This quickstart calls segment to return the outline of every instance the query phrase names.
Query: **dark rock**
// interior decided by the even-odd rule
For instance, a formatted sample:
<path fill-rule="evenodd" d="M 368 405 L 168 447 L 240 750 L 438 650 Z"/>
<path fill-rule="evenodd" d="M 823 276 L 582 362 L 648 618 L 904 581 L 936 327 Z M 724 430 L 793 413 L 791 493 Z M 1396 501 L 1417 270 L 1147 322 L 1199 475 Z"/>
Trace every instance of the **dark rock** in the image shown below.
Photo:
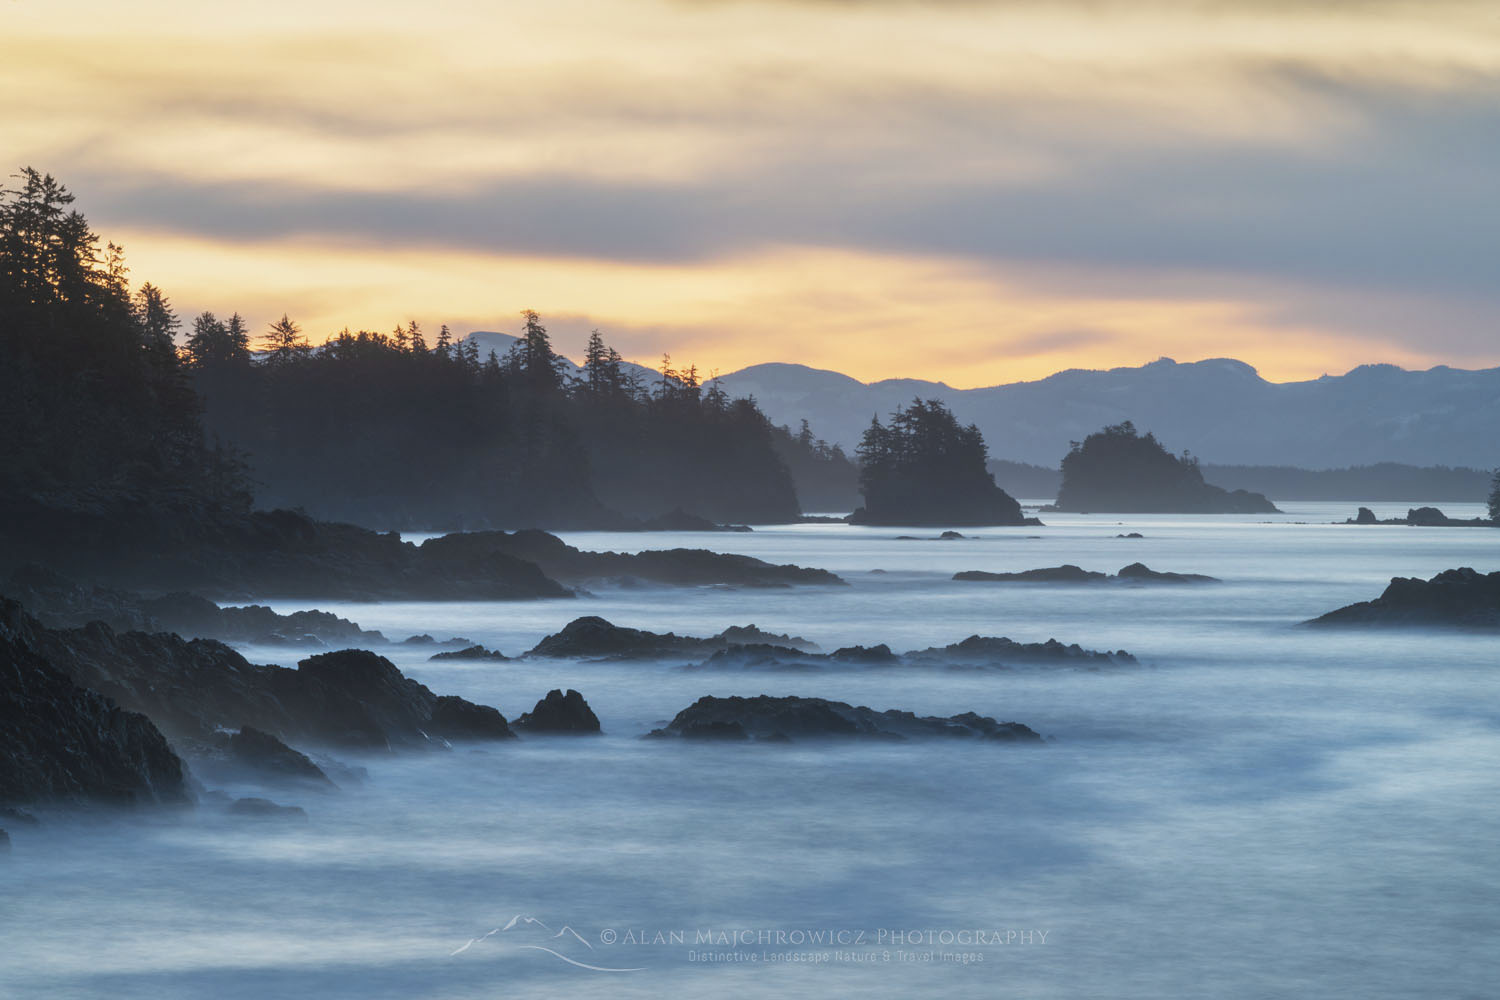
<path fill-rule="evenodd" d="M 1173 455 L 1150 433 L 1139 435 L 1130 420 L 1089 435 L 1062 459 L 1063 480 L 1051 509 L 1076 512 L 1193 513 L 1280 513 L 1266 496 L 1242 490 L 1229 491 L 1205 482 L 1197 460 Z"/>
<path fill-rule="evenodd" d="M 944 530 L 939 536 L 939 540 L 952 540 L 963 539 L 966 537 L 957 531 L 949 530 Z"/>
<path fill-rule="evenodd" d="M 1428 506 L 1417 508 L 1409 509 L 1405 519 L 1407 524 L 1417 526 L 1444 526 L 1450 523 L 1450 519 L 1438 508 Z"/>
<path fill-rule="evenodd" d="M 308 757 L 269 734 L 246 725 L 228 738 L 227 747 L 232 759 L 239 764 L 264 775 L 277 778 L 308 781 L 327 786 L 333 785 L 325 773 Z"/>
<path fill-rule="evenodd" d="M 891 739 L 959 738 L 1041 743 L 1041 737 L 1027 726 L 1012 722 L 1003 723 L 971 712 L 946 718 L 917 716 L 913 713 L 895 710 L 881 711 L 818 698 L 758 696 L 750 698 L 705 696 L 679 713 L 661 734 L 676 735 L 720 733 L 719 738 L 734 738 L 732 726 L 753 739 L 780 736 L 796 739 L 831 739 L 868 738 Z"/>
<path fill-rule="evenodd" d="M 1128 533 L 1118 534 L 1114 537 L 1124 539 L 1140 539 L 1144 538 L 1144 535 L 1138 532 L 1130 532 Z"/>
<path fill-rule="evenodd" d="M 692 723 L 684 727 L 679 734 L 685 739 L 700 740 L 741 741 L 750 738 L 740 722 L 715 720 L 707 723 Z"/>
<path fill-rule="evenodd" d="M 837 585 L 845 582 L 830 572 L 789 565 L 778 566 L 748 556 L 716 553 L 701 549 L 649 550 L 635 554 L 582 551 L 543 531 L 525 530 L 513 532 L 475 532 L 428 540 L 421 546 L 439 564 L 452 560 L 484 558 L 488 553 L 538 564 L 550 577 L 572 584 L 627 578 L 674 586 L 703 586 L 720 584 L 738 586 Z"/>
<path fill-rule="evenodd" d="M 184 804 L 191 801 L 183 765 L 160 731 L 143 715 L 123 710 L 107 697 L 82 687 L 48 661 L 38 647 L 37 637 L 43 630 L 12 601 L 0 599 L 0 804 L 50 801 L 93 802 L 129 805 L 150 804 Z"/>
<path fill-rule="evenodd" d="M 1123 568 L 1114 576 L 1094 571 L 1087 571 L 1070 564 L 1054 567 L 1007 573 L 995 573 L 980 571 L 965 571 L 955 574 L 953 580 L 975 582 L 1037 583 L 1059 583 L 1070 584 L 1120 582 L 1141 583 L 1203 583 L 1220 582 L 1215 578 L 1201 575 L 1154 571 L 1140 563 L 1133 563 Z"/>
<path fill-rule="evenodd" d="M 493 707 L 475 704 L 454 696 L 439 696 L 434 703 L 429 722 L 429 733 L 447 740 L 478 740 L 509 739 L 515 737 L 502 714 Z"/>
<path fill-rule="evenodd" d="M 1442 571 L 1429 580 L 1414 578 L 1393 578 L 1381 596 L 1374 600 L 1353 604 L 1325 614 L 1307 623 L 1316 626 L 1433 626 L 1488 630 L 1500 629 L 1500 571 L 1482 575 L 1469 567 Z"/>
<path fill-rule="evenodd" d="M 11 843 L 9 835 L 4 829 L 0 829 L 0 853 L 8 852 L 11 848 Z"/>
<path fill-rule="evenodd" d="M 1353 520 L 1353 523 L 1360 524 L 1373 524 L 1378 523 L 1375 515 L 1372 510 L 1366 507 L 1359 507 L 1356 516 Z"/>
<path fill-rule="evenodd" d="M 125 708 L 144 713 L 173 737 L 211 742 L 217 729 L 249 726 L 285 740 L 374 748 L 429 744 L 428 728 L 437 698 L 428 688 L 405 676 L 386 658 L 362 649 L 326 653 L 303 660 L 296 669 L 251 664 L 228 646 L 209 640 L 186 641 L 170 634 L 116 633 L 99 622 L 79 630 L 36 630 L 36 647 L 75 682 L 110 697 Z"/>
<path fill-rule="evenodd" d="M 960 581 L 1046 583 L 1090 583 L 1103 582 L 1109 579 L 1105 573 L 1086 571 L 1075 565 L 1066 564 L 1058 567 L 1042 568 L 1016 572 L 998 573 L 979 571 L 965 571 L 955 574 L 953 579 Z"/>
<path fill-rule="evenodd" d="M 1370 524 L 1433 527 L 1495 527 L 1497 522 L 1484 518 L 1460 519 L 1451 518 L 1435 507 L 1425 506 L 1417 508 L 1409 508 L 1405 517 L 1380 520 L 1367 508 L 1360 507 L 1355 518 L 1345 520 L 1344 524 Z"/>
<path fill-rule="evenodd" d="M 301 807 L 280 805 L 264 798 L 250 797 L 235 800 L 227 809 L 231 815 L 258 819 L 307 820 L 307 813 Z"/>
<path fill-rule="evenodd" d="M 600 732 L 599 721 L 580 693 L 570 688 L 565 695 L 561 690 L 554 689 L 538 702 L 531 712 L 524 714 L 514 722 L 514 728 L 529 732 Z"/>
<path fill-rule="evenodd" d="M 1007 669 L 1019 666 L 1098 669 L 1136 664 L 1136 658 L 1126 651 L 1098 652 L 1050 639 L 1043 643 L 1020 643 L 1004 637 L 983 637 L 975 635 L 955 644 L 895 654 L 884 644 L 873 647 L 848 647 L 829 654 L 808 653 L 782 647 L 752 644 L 733 646 L 717 652 L 689 669 L 723 669 L 804 671 L 857 666 L 981 669 Z"/>
<path fill-rule="evenodd" d="M 1210 583 L 1221 582 L 1208 575 L 1168 572 L 1160 572 L 1152 570 L 1141 563 L 1132 563 L 1118 571 L 1116 578 L 1122 580 L 1141 583 Z"/>
<path fill-rule="evenodd" d="M 437 645 L 437 640 L 429 634 L 411 635 L 402 641 L 400 645 L 409 646 L 430 646 Z"/>
<path fill-rule="evenodd" d="M 464 661 L 506 661 L 511 658 L 498 651 L 490 650 L 483 646 L 475 644 L 459 650 L 442 652 L 437 653 L 429 657 L 429 661 L 443 661 L 447 660 Z"/>
<path fill-rule="evenodd" d="M 615 625 L 598 616 L 588 616 L 571 621 L 561 632 L 546 637 L 525 655 L 535 657 L 586 659 L 678 659 L 699 657 L 735 645 L 750 643 L 784 646 L 788 648 L 807 649 L 817 647 L 800 638 L 764 632 L 753 625 L 729 628 L 715 636 L 704 638 L 681 636 L 671 633 L 660 634 Z"/>

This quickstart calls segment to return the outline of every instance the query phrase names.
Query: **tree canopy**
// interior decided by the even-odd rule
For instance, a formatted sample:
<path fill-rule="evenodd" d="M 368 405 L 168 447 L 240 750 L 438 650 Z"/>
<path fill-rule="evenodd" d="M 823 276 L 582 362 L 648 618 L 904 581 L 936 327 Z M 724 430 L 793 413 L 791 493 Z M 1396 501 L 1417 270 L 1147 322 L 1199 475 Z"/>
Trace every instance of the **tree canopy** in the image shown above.
<path fill-rule="evenodd" d="M 860 464 L 859 484 L 865 505 L 854 514 L 855 523 L 960 525 L 1024 523 L 1019 504 L 996 485 L 986 467 L 987 447 L 976 425 L 961 426 L 941 401 L 914 399 L 911 405 L 893 412 L 888 427 L 873 417 L 857 451 Z"/>

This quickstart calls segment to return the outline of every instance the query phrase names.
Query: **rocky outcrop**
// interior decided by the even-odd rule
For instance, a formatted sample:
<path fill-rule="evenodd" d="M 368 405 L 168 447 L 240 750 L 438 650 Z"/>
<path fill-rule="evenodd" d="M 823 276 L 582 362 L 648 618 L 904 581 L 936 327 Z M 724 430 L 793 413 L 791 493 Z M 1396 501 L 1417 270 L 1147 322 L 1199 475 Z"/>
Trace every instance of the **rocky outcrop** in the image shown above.
<path fill-rule="evenodd" d="M 422 543 L 423 556 L 438 564 L 502 556 L 535 564 L 551 578 L 574 585 L 614 581 L 636 581 L 675 586 L 727 585 L 753 587 L 774 587 L 796 585 L 837 585 L 845 582 L 830 572 L 791 565 L 774 565 L 749 556 L 717 553 L 702 549 L 647 550 L 636 554 L 582 551 L 545 532 L 534 530 L 510 532 L 489 531 L 445 536 Z"/>
<path fill-rule="evenodd" d="M 488 706 L 475 704 L 455 696 L 439 696 L 433 704 L 428 726 L 430 734 L 446 740 L 482 740 L 511 739 L 515 736 L 500 711 Z"/>
<path fill-rule="evenodd" d="M 77 630 L 34 630 L 37 649 L 74 682 L 108 696 L 125 708 L 146 714 L 170 736 L 211 743 L 217 730 L 249 726 L 285 740 L 368 748 L 422 746 L 447 737 L 431 722 L 438 697 L 421 684 L 404 676 L 390 661 L 370 651 L 353 649 L 321 654 L 302 660 L 296 669 L 252 664 L 233 649 L 212 640 L 185 640 L 170 634 L 117 633 L 100 622 Z M 491 725 L 499 739 L 501 728 Z"/>
<path fill-rule="evenodd" d="M 243 818 L 275 820 L 284 820 L 307 821 L 307 814 L 301 807 L 280 805 L 264 798 L 252 797 L 235 800 L 227 810 L 232 815 Z"/>
<path fill-rule="evenodd" d="M 857 667 L 897 667 L 975 669 L 1011 669 L 1022 667 L 1105 669 L 1136 664 L 1136 658 L 1126 651 L 1102 652 L 1084 649 L 1076 644 L 1063 644 L 1054 639 L 1041 643 L 1022 643 L 1003 637 L 984 637 L 976 635 L 954 644 L 896 654 L 886 645 L 845 647 L 828 654 L 818 654 L 762 644 L 735 645 L 718 652 L 690 669 L 803 671 Z"/>
<path fill-rule="evenodd" d="M 327 786 L 332 785 L 325 773 L 310 758 L 271 735 L 247 725 L 226 738 L 225 746 L 231 761 L 259 775 L 275 780 L 304 781 Z"/>
<path fill-rule="evenodd" d="M 1419 627 L 1429 626 L 1485 630 L 1500 630 L 1500 572 L 1482 574 L 1468 567 L 1442 571 L 1429 580 L 1394 577 L 1383 593 L 1374 600 L 1352 604 L 1325 614 L 1304 624 L 1333 627 L 1341 626 L 1372 627 L 1392 626 Z"/>
<path fill-rule="evenodd" d="M 1084 570 L 1075 565 L 1067 564 L 1061 566 L 1015 572 L 997 573 L 981 571 L 963 571 L 953 575 L 955 581 L 1022 583 L 1059 583 L 1066 584 L 1122 582 L 1127 583 L 1155 583 L 1178 584 L 1220 582 L 1215 578 L 1205 575 L 1155 571 L 1141 563 L 1131 563 L 1112 576 L 1101 572 Z"/>
<path fill-rule="evenodd" d="M 1401 525 L 1423 527 L 1500 527 L 1500 522 L 1483 518 L 1461 519 L 1451 518 L 1438 508 L 1429 506 L 1409 508 L 1405 516 L 1400 518 L 1377 519 L 1373 511 L 1365 507 L 1359 507 L 1355 518 L 1345 520 L 1344 524 L 1373 525 Z"/>
<path fill-rule="evenodd" d="M 0 804 L 55 801 L 90 802 L 129 805 L 190 803 L 183 764 L 160 731 L 143 715 L 122 709 L 98 692 L 84 689 L 40 655 L 35 641 L 38 628 L 13 601 L 0 600 Z"/>
<path fill-rule="evenodd" d="M 1240 489 L 1229 491 L 1205 482 L 1196 459 L 1170 454 L 1152 433 L 1138 434 L 1130 420 L 1087 436 L 1081 444 L 1077 442 L 1061 462 L 1063 480 L 1051 509 L 1075 512 L 1190 513 L 1280 513 L 1266 496 Z"/>
<path fill-rule="evenodd" d="M 1041 737 L 1027 726 L 970 713 L 947 717 L 926 717 L 899 710 L 881 711 L 818 698 L 760 696 L 752 697 L 704 697 L 682 711 L 663 729 L 654 730 L 650 735 L 659 738 L 679 736 L 694 739 L 735 740 L 744 738 L 782 740 L 867 739 L 901 740 L 916 739 L 964 739 L 1016 743 L 1041 743 Z"/>
<path fill-rule="evenodd" d="M 429 657 L 429 661 L 507 661 L 511 658 L 498 651 L 488 649 L 482 645 L 474 644 L 461 649 L 437 653 Z"/>
<path fill-rule="evenodd" d="M 514 727 L 520 730 L 533 733 L 550 732 L 594 733 L 600 732 L 599 720 L 578 690 L 568 689 L 565 693 L 554 688 L 531 711 L 515 720 Z"/>
<path fill-rule="evenodd" d="M 652 659 L 693 659 L 741 644 L 764 644 L 802 650 L 817 649 L 816 645 L 800 638 L 764 632 L 755 626 L 731 627 L 712 637 L 702 638 L 665 633 L 661 634 L 615 625 L 599 616 L 586 616 L 572 621 L 560 632 L 546 637 L 525 655 L 532 657 L 625 660 Z"/>

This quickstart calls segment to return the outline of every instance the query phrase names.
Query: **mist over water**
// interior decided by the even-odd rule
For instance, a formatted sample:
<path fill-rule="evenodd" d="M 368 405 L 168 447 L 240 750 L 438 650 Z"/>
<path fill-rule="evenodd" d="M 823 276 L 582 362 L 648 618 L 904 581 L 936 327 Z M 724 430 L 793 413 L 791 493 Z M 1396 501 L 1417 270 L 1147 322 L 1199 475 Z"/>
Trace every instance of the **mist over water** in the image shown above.
<path fill-rule="evenodd" d="M 689 671 L 657 663 L 433 663 L 419 646 L 379 649 L 432 690 L 494 705 L 513 719 L 553 687 L 582 690 L 606 731 L 599 737 L 534 737 L 437 753 L 335 756 L 367 773 L 334 793 L 228 785 L 222 791 L 304 806 L 308 823 L 246 822 L 208 801 L 193 812 L 61 818 L 34 829 L 5 822 L 16 847 L 0 864 L 0 995 L 67 997 L 873 996 L 1046 997 L 1485 996 L 1500 973 L 1500 854 L 1493 845 L 1500 822 L 1500 658 L 1495 637 L 1438 632 L 1312 631 L 1296 623 L 1380 592 L 1391 576 L 1427 576 L 1453 566 L 1500 569 L 1500 531 L 1338 525 L 1355 504 L 1289 504 L 1284 516 L 1043 516 L 1047 527 L 965 530 L 966 540 L 936 541 L 937 530 L 795 525 L 739 534 L 564 534 L 586 549 L 703 547 L 835 570 L 850 587 L 755 590 L 600 588 L 582 599 L 509 603 L 273 604 L 279 612 L 320 606 L 395 638 L 461 635 L 514 656 L 585 613 L 643 629 L 704 635 L 749 622 L 834 647 L 885 642 L 898 652 L 987 635 L 1132 651 L 1141 665 L 1109 671 L 969 671 L 855 667 L 814 673 Z M 1040 748 L 958 742 L 715 745 L 639 739 L 703 694 L 802 694 L 941 716 L 966 711 L 1027 723 L 1051 741 Z M 1200 587 L 1008 585 L 951 581 L 957 570 L 1013 571 L 1068 563 L 1111 573 L 1131 562 L 1223 579 Z M 844 937 L 847 947 L 776 940 L 795 931 Z M 295 665 L 297 652 L 251 647 L 250 660 Z M 759 955 L 757 961 L 700 962 L 700 953 Z M 914 932 L 951 935 L 952 943 L 910 944 Z M 1479 505 L 1443 505 L 1452 517 L 1475 516 Z M 496 932 L 520 913 L 544 921 Z"/>

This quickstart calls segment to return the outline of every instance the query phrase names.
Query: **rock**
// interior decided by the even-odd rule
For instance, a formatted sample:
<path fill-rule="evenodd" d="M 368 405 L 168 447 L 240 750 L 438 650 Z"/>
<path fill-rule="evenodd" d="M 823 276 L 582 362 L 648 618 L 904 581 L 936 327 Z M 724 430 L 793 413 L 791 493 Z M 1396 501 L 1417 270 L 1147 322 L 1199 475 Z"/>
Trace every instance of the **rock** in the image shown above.
<path fill-rule="evenodd" d="M 1345 520 L 1344 524 L 1369 524 L 1435 527 L 1495 527 L 1498 523 L 1485 518 L 1459 519 L 1450 518 L 1439 509 L 1430 506 L 1409 509 L 1404 517 L 1379 520 L 1368 508 L 1360 507 L 1355 518 Z"/>
<path fill-rule="evenodd" d="M 2 828 L 0 828 L 0 853 L 10 852 L 11 847 L 11 842 L 8 833 Z"/>
<path fill-rule="evenodd" d="M 246 725 L 228 738 L 227 748 L 232 759 L 237 763 L 256 772 L 274 778 L 308 781 L 329 787 L 333 785 L 326 775 L 310 758 L 267 733 Z"/>
<path fill-rule="evenodd" d="M 431 712 L 428 731 L 433 735 L 449 740 L 475 740 L 510 739 L 515 737 L 502 714 L 493 707 L 475 704 L 454 696 L 441 696 L 436 699 Z"/>
<path fill-rule="evenodd" d="M 402 641 L 400 645 L 409 646 L 432 646 L 437 645 L 437 640 L 429 634 L 423 634 L 410 636 Z"/>
<path fill-rule="evenodd" d="M 767 633 L 753 625 L 729 628 L 715 636 L 704 638 L 681 636 L 671 633 L 660 634 L 615 625 L 599 616 L 588 616 L 573 620 L 560 632 L 546 637 L 527 653 L 528 657 L 587 659 L 682 659 L 698 657 L 739 644 L 756 643 L 804 649 L 817 647 L 797 637 Z"/>
<path fill-rule="evenodd" d="M 422 685 L 406 677 L 387 659 L 367 650 L 342 650 L 305 658 L 296 669 L 251 664 L 231 648 L 211 640 L 187 641 L 169 634 L 116 633 L 100 622 L 81 629 L 34 631 L 38 650 L 76 683 L 102 693 L 131 711 L 143 712 L 171 736 L 210 743 L 219 729 L 250 727 L 286 740 L 369 748 L 427 745 L 431 740 L 427 732 L 438 696 Z"/>
<path fill-rule="evenodd" d="M 1130 532 L 1128 533 L 1118 534 L 1114 537 L 1122 539 L 1140 539 L 1144 538 L 1144 535 L 1138 532 Z"/>
<path fill-rule="evenodd" d="M 1141 563 L 1132 563 L 1118 571 L 1116 578 L 1122 580 L 1141 583 L 1170 583 L 1174 584 L 1191 583 L 1215 583 L 1220 581 L 1210 576 L 1198 574 L 1186 574 L 1171 572 L 1160 572 L 1152 570 Z"/>
<path fill-rule="evenodd" d="M 442 652 L 437 653 L 429 657 L 429 661 L 507 661 L 511 658 L 498 651 L 490 650 L 483 646 L 476 644 L 459 650 Z"/>
<path fill-rule="evenodd" d="M 515 728 L 529 732 L 600 732 L 599 721 L 580 693 L 572 689 L 567 690 L 566 694 L 554 688 L 529 712 L 515 720 Z"/>
<path fill-rule="evenodd" d="M 939 536 L 939 540 L 952 540 L 963 539 L 966 537 L 957 531 L 949 530 L 944 530 Z"/>
<path fill-rule="evenodd" d="M 1372 601 L 1360 602 L 1332 611 L 1304 624 L 1319 626 L 1432 626 L 1486 630 L 1500 629 L 1500 571 L 1482 575 L 1469 567 L 1442 571 L 1429 580 L 1413 578 L 1393 578 L 1381 596 Z"/>
<path fill-rule="evenodd" d="M 427 540 L 421 548 L 437 563 L 485 558 L 489 554 L 527 561 L 541 567 L 548 576 L 575 585 L 594 581 L 630 578 L 663 585 L 684 586 L 732 585 L 737 586 L 843 585 L 844 581 L 830 572 L 789 565 L 774 565 L 748 556 L 716 553 L 701 549 L 650 550 L 634 554 L 611 552 L 587 552 L 568 545 L 554 535 L 534 529 L 511 532 L 474 532 Z"/>
<path fill-rule="evenodd" d="M 1199 583 L 1220 582 L 1209 576 L 1154 571 L 1140 563 L 1133 563 L 1123 568 L 1114 576 L 1094 571 L 1087 571 L 1071 564 L 1055 567 L 1005 573 L 995 573 L 980 571 L 964 571 L 954 575 L 953 580 L 975 582 L 1040 583 L 1057 583 L 1070 584 L 1120 582 L 1143 583 Z"/>
<path fill-rule="evenodd" d="M 231 815 L 260 819 L 299 820 L 307 821 L 307 814 L 301 807 L 280 805 L 264 798 L 250 797 L 235 800 L 227 809 Z"/>
<path fill-rule="evenodd" d="M 760 696 L 750 698 L 705 696 L 680 713 L 657 735 L 707 739 L 738 739 L 734 729 L 751 738 L 832 739 L 890 739 L 959 738 L 1014 742 L 1041 743 L 1041 737 L 1027 726 L 1012 722 L 1003 723 L 971 712 L 946 718 L 917 716 L 909 712 L 890 710 L 882 712 L 818 698 Z"/>
<path fill-rule="evenodd" d="M 1136 658 L 1126 651 L 1098 652 L 1050 639 L 1043 643 L 1020 643 L 1004 637 L 983 637 L 976 635 L 954 644 L 895 654 L 884 644 L 872 647 L 857 646 L 840 649 L 831 654 L 815 654 L 775 646 L 751 644 L 733 646 L 715 653 L 706 660 L 688 669 L 721 669 L 803 671 L 859 666 L 974 669 L 979 668 L 1007 669 L 1019 666 L 1036 666 L 1099 669 L 1136 664 Z"/>
<path fill-rule="evenodd" d="M 0 805 L 53 801 L 130 805 L 191 803 L 183 764 L 159 730 L 144 715 L 124 710 L 100 693 L 79 686 L 45 657 L 38 646 L 39 624 L 22 613 L 17 603 L 0 598 Z"/>
<path fill-rule="evenodd" d="M 1105 573 L 1086 571 L 1075 565 L 1066 564 L 1058 567 L 1042 568 L 1016 572 L 998 573 L 979 571 L 965 571 L 955 574 L 953 579 L 960 581 L 1049 583 L 1087 583 L 1104 582 L 1109 578 Z"/>
<path fill-rule="evenodd" d="M 1366 507 L 1359 507 L 1355 518 L 1352 523 L 1361 524 L 1373 524 L 1378 523 L 1375 515 L 1372 510 Z"/>
<path fill-rule="evenodd" d="M 1051 509 L 1076 512 L 1195 513 L 1280 513 L 1264 495 L 1243 490 L 1228 491 L 1205 482 L 1196 460 L 1171 454 L 1150 432 L 1140 436 L 1130 420 L 1087 436 L 1081 444 L 1075 444 L 1062 461 L 1063 480 Z"/>

